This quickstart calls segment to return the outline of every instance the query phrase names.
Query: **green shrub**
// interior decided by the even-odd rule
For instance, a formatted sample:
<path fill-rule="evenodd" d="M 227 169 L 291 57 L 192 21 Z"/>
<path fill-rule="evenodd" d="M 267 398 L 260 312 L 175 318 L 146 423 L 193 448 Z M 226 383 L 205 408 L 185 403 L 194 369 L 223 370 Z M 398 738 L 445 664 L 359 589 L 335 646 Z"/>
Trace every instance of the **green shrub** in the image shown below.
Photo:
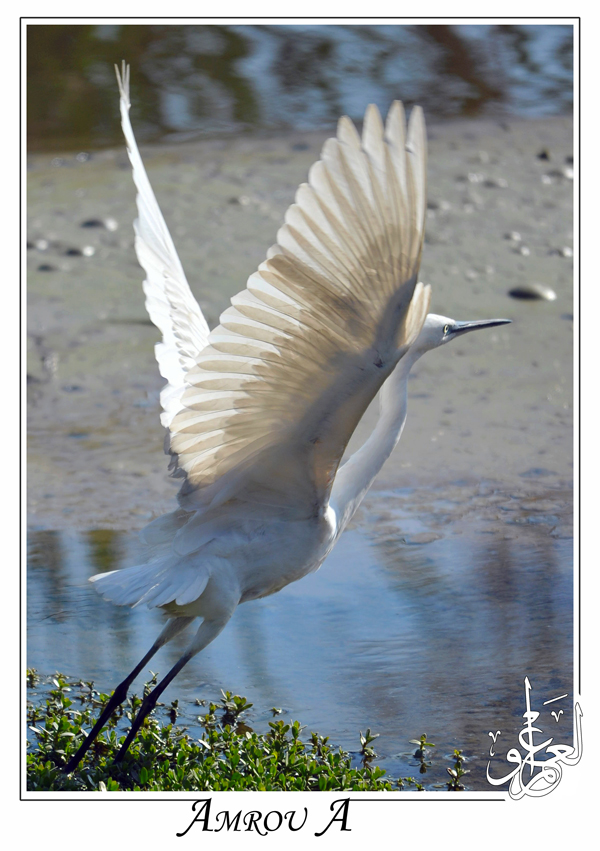
<path fill-rule="evenodd" d="M 113 716 L 75 771 L 67 776 L 62 769 L 80 745 L 110 695 L 95 692 L 92 683 L 74 682 L 58 673 L 51 681 L 51 688 L 44 702 L 28 703 L 28 724 L 36 739 L 28 743 L 27 769 L 28 789 L 32 791 L 100 791 L 315 790 L 391 791 L 404 788 L 423 789 L 412 777 L 391 781 L 383 768 L 369 764 L 377 756 L 369 745 L 377 737 L 368 730 L 366 736 L 360 735 L 362 766 L 353 767 L 350 753 L 328 744 L 328 738 L 313 732 L 303 741 L 300 722 L 270 721 L 268 733 L 259 734 L 240 721 L 240 716 L 253 705 L 244 698 L 224 691 L 220 705 L 210 703 L 206 714 L 199 719 L 205 731 L 202 738 L 194 738 L 173 723 L 177 715 L 177 701 L 166 709 L 172 723 L 161 723 L 153 714 L 147 718 L 122 762 L 115 765 L 114 760 L 124 739 L 119 727 L 125 727 L 139 709 L 140 699 L 133 694 Z M 33 690 L 38 682 L 36 671 L 28 671 L 28 684 Z"/>

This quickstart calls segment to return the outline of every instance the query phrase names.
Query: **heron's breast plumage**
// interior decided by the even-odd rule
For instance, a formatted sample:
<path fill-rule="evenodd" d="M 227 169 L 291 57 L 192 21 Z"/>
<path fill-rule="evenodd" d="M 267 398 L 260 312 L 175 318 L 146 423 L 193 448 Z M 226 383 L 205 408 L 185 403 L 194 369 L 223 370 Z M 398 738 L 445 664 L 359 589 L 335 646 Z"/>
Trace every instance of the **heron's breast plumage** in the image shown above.
<path fill-rule="evenodd" d="M 315 517 L 300 521 L 274 521 L 266 526 L 263 533 L 253 537 L 248 546 L 239 552 L 240 564 L 239 572 L 242 592 L 240 602 L 267 596 L 276 592 L 287 585 L 318 569 L 333 546 L 335 539 L 335 521 L 331 512 L 327 510 Z"/>

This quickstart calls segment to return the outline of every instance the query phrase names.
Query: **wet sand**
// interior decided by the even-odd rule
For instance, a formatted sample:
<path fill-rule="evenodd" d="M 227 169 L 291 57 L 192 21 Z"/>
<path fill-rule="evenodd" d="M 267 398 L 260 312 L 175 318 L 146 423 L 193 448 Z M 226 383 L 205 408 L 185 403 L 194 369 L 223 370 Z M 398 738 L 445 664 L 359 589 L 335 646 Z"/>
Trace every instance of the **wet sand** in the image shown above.
<path fill-rule="evenodd" d="M 442 492 L 460 489 L 471 498 L 481 487 L 519 496 L 525 501 L 557 498 L 568 504 L 572 475 L 572 183 L 568 175 L 573 126 L 567 117 L 540 120 L 457 122 L 429 127 L 429 212 L 421 278 L 433 286 L 432 311 L 460 319 L 503 317 L 514 319 L 512 325 L 472 335 L 422 359 L 411 375 L 408 423 L 400 445 L 380 475 L 373 491 L 408 487 Z M 134 529 L 171 507 L 178 485 L 166 476 L 158 398 L 162 383 L 152 354 L 157 333 L 145 314 L 140 272 L 133 249 L 134 190 L 125 150 L 110 150 L 84 157 L 31 156 L 29 176 L 29 240 L 34 246 L 28 252 L 29 524 L 34 528 L 95 528 Z M 317 156 L 326 134 L 295 133 L 285 137 L 248 137 L 145 148 L 142 154 L 192 287 L 212 327 L 232 296 L 263 259 L 298 185 Z M 535 283 L 543 284 L 557 293 L 554 301 L 513 299 L 507 291 Z M 359 441 L 368 433 L 377 411 L 368 412 L 355 440 Z"/>

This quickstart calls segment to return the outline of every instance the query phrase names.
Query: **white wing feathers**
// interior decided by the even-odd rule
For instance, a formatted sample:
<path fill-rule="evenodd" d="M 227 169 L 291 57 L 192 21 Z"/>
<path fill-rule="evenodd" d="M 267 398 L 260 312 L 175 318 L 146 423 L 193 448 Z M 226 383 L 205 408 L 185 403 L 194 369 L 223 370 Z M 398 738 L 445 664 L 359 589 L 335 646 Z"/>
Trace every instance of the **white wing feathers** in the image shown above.
<path fill-rule="evenodd" d="M 120 83 L 122 120 L 137 189 L 136 251 L 146 274 L 147 311 L 164 336 L 155 349 L 161 372 L 169 383 L 161 395 L 163 423 L 169 427 L 173 474 L 186 477 L 178 498 L 184 510 L 204 512 L 234 498 L 239 510 L 257 512 L 262 504 L 293 517 L 311 516 L 326 502 L 344 449 L 366 407 L 419 333 L 427 311 L 430 288 L 416 283 L 424 234 L 426 146 L 424 121 L 420 107 L 413 108 L 406 137 L 403 106 L 393 103 L 384 129 L 377 107 L 368 106 L 361 139 L 349 118 L 339 120 L 337 138 L 326 141 L 319 161 L 310 170 L 308 184 L 302 184 L 267 257 L 221 317 L 219 326 L 210 332 L 191 293 L 141 161 L 129 120 L 128 68 Z"/>
<path fill-rule="evenodd" d="M 123 64 L 122 77 L 116 67 L 119 86 L 121 119 L 137 192 L 138 219 L 134 222 L 136 254 L 145 272 L 144 291 L 146 295 L 146 307 L 152 320 L 162 333 L 163 341 L 155 346 L 155 350 L 160 372 L 168 383 L 161 393 L 162 414 L 161 421 L 164 426 L 169 426 L 175 414 L 181 408 L 180 397 L 186 385 L 186 375 L 207 343 L 209 328 L 190 289 L 169 232 L 151 187 L 138 149 L 129 118 L 129 67 Z"/>
<path fill-rule="evenodd" d="M 187 509 L 205 509 L 233 498 L 310 515 L 325 502 L 346 445 L 366 407 L 419 332 L 427 312 L 430 290 L 417 283 L 425 216 L 425 131 L 421 109 L 413 109 L 406 144 L 404 112 L 398 101 L 390 109 L 385 132 L 376 106 L 367 109 L 362 142 L 349 118 L 340 119 L 337 138 L 326 141 L 320 160 L 310 170 L 309 183 L 301 185 L 266 260 L 248 280 L 247 289 L 235 296 L 186 378 L 189 386 L 181 396 L 182 408 L 171 421 L 171 448 L 186 479 L 180 493 L 180 504 Z"/>

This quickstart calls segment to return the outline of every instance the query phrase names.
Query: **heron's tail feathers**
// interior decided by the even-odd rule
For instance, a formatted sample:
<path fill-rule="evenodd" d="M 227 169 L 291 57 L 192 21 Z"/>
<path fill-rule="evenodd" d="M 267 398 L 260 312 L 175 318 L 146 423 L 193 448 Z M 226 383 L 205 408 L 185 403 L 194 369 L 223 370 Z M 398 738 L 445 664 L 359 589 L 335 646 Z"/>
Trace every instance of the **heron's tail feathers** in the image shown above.
<path fill-rule="evenodd" d="M 137 606 L 144 602 L 149 609 L 175 602 L 179 606 L 194 602 L 203 592 L 210 577 L 210 569 L 187 556 L 170 554 L 150 563 L 95 575 L 90 578 L 97 592 L 105 599 L 119 605 Z"/>

